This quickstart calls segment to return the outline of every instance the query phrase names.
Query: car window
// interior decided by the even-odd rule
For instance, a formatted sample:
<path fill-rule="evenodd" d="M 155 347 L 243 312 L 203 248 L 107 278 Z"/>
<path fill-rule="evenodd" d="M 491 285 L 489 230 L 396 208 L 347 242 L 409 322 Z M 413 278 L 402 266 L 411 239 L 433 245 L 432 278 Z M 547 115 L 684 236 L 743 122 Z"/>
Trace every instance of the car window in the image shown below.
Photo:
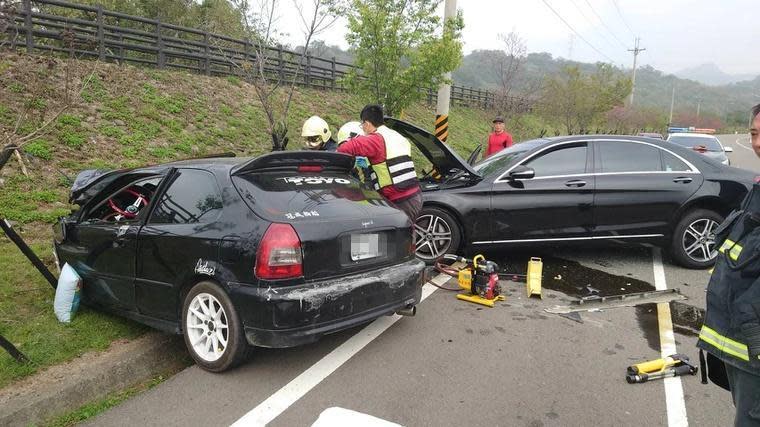
<path fill-rule="evenodd" d="M 704 146 L 707 151 L 723 151 L 722 147 L 716 137 L 681 136 L 672 136 L 667 139 L 670 142 L 689 148 Z"/>
<path fill-rule="evenodd" d="M 690 167 L 676 156 L 664 150 L 660 150 L 662 154 L 662 163 L 663 165 L 662 170 L 670 172 L 671 171 L 678 172 L 687 171 L 691 171 Z"/>
<path fill-rule="evenodd" d="M 211 222 L 217 218 L 222 208 L 222 199 L 220 190 L 213 175 L 209 172 L 193 169 L 180 169 L 173 177 L 170 185 L 161 197 L 149 221 L 150 224 L 176 224 L 201 223 Z"/>
<path fill-rule="evenodd" d="M 535 172 L 535 177 L 544 177 L 551 176 L 581 174 L 586 172 L 587 147 L 586 142 L 568 145 L 563 145 L 542 154 L 526 163 L 526 166 L 533 168 Z"/>
<path fill-rule="evenodd" d="M 605 173 L 662 171 L 662 163 L 660 153 L 661 150 L 653 146 L 639 143 L 629 142 L 599 142 L 600 159 L 599 160 L 601 172 Z"/>
<path fill-rule="evenodd" d="M 119 189 L 106 197 L 88 212 L 86 216 L 83 220 L 90 222 L 111 222 L 120 224 L 139 221 L 149 209 L 146 208 L 151 202 L 162 177 L 155 177 L 138 179 L 126 177 L 124 179 L 120 179 L 118 185 Z"/>

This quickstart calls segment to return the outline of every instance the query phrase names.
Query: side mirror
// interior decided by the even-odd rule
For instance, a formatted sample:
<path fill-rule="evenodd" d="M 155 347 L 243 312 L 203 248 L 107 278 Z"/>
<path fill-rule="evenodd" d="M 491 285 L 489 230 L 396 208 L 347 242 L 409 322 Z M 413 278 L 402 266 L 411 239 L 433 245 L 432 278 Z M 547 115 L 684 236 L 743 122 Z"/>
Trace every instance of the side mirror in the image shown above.
<path fill-rule="evenodd" d="M 730 153 L 734 151 L 732 147 L 726 146 L 724 146 L 724 152 Z"/>
<path fill-rule="evenodd" d="M 511 171 L 508 176 L 510 180 L 519 180 L 530 179 L 534 178 L 535 174 L 534 169 L 523 165 L 520 165 Z"/>

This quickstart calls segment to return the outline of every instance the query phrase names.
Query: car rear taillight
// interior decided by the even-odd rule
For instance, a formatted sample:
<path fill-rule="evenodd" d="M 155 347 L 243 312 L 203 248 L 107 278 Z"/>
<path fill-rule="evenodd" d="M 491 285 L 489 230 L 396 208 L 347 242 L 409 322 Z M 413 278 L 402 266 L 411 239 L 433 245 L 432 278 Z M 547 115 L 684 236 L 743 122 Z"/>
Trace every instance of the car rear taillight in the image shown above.
<path fill-rule="evenodd" d="M 269 280 L 293 278 L 303 276 L 301 245 L 300 239 L 291 224 L 273 223 L 268 228 L 261 241 L 257 254 L 255 273 L 258 278 Z"/>

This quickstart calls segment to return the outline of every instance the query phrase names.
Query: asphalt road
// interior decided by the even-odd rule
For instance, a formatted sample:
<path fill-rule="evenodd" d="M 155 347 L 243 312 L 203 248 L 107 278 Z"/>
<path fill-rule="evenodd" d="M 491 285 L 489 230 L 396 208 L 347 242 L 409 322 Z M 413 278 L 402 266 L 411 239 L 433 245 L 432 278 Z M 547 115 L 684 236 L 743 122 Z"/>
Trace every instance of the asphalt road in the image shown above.
<path fill-rule="evenodd" d="M 269 413 L 272 426 L 305 426 L 313 424 L 324 410 L 333 407 L 345 408 L 406 426 L 681 425 L 731 425 L 733 416 L 730 394 L 713 385 L 701 385 L 698 376 L 634 385 L 625 383 L 625 368 L 634 362 L 656 358 L 661 354 L 660 333 L 670 330 L 657 316 L 656 305 L 583 313 L 576 320 L 544 312 L 545 307 L 568 303 L 573 297 L 654 289 L 656 285 L 679 289 L 690 298 L 680 304 L 670 304 L 676 349 L 697 362 L 696 335 L 709 273 L 676 267 L 663 254 L 663 275 L 656 279 L 658 250 L 649 247 L 547 248 L 533 251 L 485 253 L 508 271 L 524 271 L 529 256 L 542 256 L 544 261 L 544 299 L 526 299 L 524 284 L 503 280 L 508 299 L 491 309 L 456 300 L 454 293 L 438 289 L 422 302 L 415 318 L 402 318 L 388 327 L 393 318 L 382 318 L 383 325 L 359 328 L 330 336 L 311 346 L 281 350 L 259 349 L 247 364 L 229 373 L 211 374 L 192 366 L 158 386 L 127 401 L 91 421 L 95 425 L 231 425 L 256 408 L 256 414 Z M 735 150 L 729 155 L 733 165 L 760 172 L 760 164 L 744 135 L 721 135 L 722 142 Z M 345 425 L 368 425 L 352 418 Z M 381 326 L 386 328 L 382 333 L 370 335 Z"/>

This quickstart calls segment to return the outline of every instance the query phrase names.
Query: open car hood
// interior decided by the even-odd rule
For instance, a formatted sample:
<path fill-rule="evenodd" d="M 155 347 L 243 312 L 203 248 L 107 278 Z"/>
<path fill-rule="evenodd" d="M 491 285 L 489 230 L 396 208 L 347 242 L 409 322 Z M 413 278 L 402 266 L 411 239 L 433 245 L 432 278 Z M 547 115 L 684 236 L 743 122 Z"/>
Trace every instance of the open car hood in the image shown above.
<path fill-rule="evenodd" d="M 480 177 L 480 175 L 472 168 L 470 164 L 459 156 L 453 150 L 434 135 L 429 132 L 404 121 L 395 118 L 385 117 L 385 125 L 399 133 L 413 143 L 419 150 L 433 165 L 440 174 L 444 176 L 449 176 L 453 174 L 463 172 L 473 177 Z"/>

